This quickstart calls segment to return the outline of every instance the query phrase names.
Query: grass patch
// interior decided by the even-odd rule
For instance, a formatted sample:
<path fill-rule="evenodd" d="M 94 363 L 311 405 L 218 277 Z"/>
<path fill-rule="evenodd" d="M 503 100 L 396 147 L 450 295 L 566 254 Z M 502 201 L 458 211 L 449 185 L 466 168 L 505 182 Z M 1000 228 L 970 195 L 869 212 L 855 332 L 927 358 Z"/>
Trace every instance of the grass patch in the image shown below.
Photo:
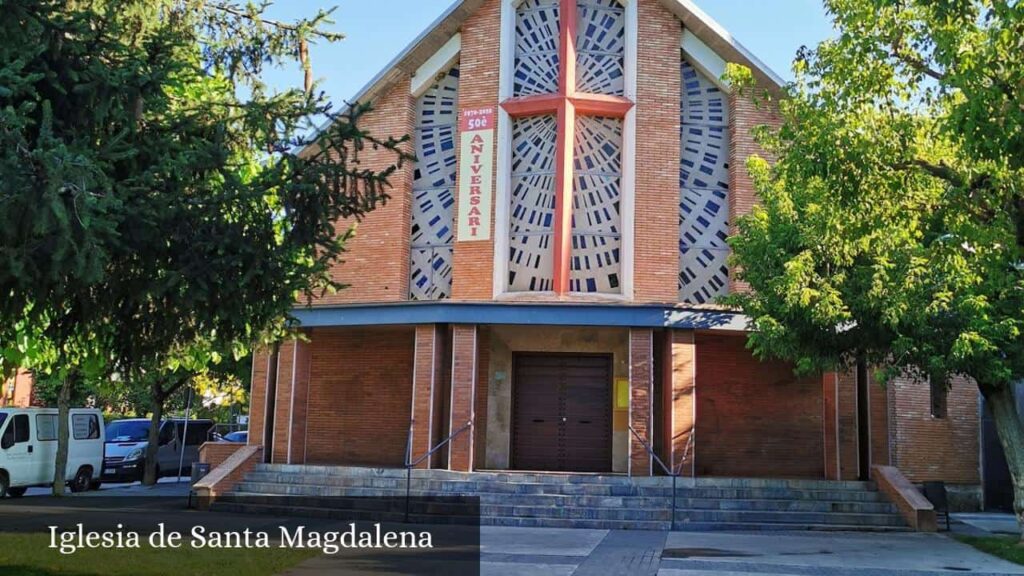
<path fill-rule="evenodd" d="M 989 536 L 983 537 L 959 535 L 955 537 L 960 541 L 970 545 L 982 551 L 1006 560 L 1019 564 L 1024 565 L 1024 546 L 1020 546 L 1020 539 L 1012 536 Z"/>
<path fill-rule="evenodd" d="M 0 574 L 14 576 L 162 576 L 170 574 L 200 574 L 204 576 L 270 576 L 281 572 L 319 554 L 319 550 L 299 549 L 194 549 L 188 546 L 177 549 L 155 549 L 147 546 L 136 549 L 121 550 L 113 549 L 81 549 L 70 555 L 61 555 L 58 550 L 49 548 L 50 534 L 8 534 L 0 534 Z"/>

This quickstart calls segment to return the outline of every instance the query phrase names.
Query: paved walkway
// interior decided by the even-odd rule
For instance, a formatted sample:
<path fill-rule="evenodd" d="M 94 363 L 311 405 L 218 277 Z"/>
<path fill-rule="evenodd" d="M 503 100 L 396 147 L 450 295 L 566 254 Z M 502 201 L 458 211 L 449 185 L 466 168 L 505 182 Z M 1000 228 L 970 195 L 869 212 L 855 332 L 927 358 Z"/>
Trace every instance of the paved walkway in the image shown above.
<path fill-rule="evenodd" d="M 668 576 L 741 576 L 762 575 L 785 576 L 904 576 L 1024 574 L 1024 567 L 992 557 L 942 535 L 909 533 L 881 534 L 851 533 L 733 533 L 637 532 L 483 527 L 482 532 L 482 574 L 486 576 L 529 574 L 543 576 L 596 576 L 625 574 Z"/>
<path fill-rule="evenodd" d="M 1020 529 L 1014 515 L 1009 513 L 989 513 L 955 513 L 951 515 L 954 522 L 960 522 L 969 526 L 977 530 L 993 534 L 1010 535 L 1020 535 Z"/>

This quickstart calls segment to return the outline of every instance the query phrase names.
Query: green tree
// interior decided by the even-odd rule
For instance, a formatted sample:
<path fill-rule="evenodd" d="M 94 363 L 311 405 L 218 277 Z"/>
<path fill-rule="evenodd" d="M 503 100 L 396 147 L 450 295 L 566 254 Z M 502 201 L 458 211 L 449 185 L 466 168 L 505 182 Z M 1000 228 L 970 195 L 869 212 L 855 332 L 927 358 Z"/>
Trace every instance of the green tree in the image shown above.
<path fill-rule="evenodd" d="M 330 265 L 341 255 L 345 236 L 334 233 L 336 220 L 360 217 L 387 199 L 388 177 L 407 156 L 403 138 L 377 138 L 356 126 L 367 104 L 336 109 L 313 83 L 308 43 L 341 38 L 328 30 L 328 11 L 290 24 L 265 18 L 266 3 L 238 5 L 227 0 L 0 0 L 0 222 L 0 325 L 22 325 L 31 343 L 2 340 L 5 360 L 61 379 L 61 427 L 53 491 L 62 492 L 67 442 L 66 413 L 75 385 L 99 373 L 148 378 L 155 398 L 165 399 L 186 372 L 202 373 L 197 361 L 282 334 L 294 302 L 340 286 L 330 275 Z M 305 72 L 301 88 L 273 92 L 262 81 L 264 68 L 298 62 Z M 396 164 L 379 171 L 360 166 L 359 153 L 367 146 L 392 151 Z"/>
<path fill-rule="evenodd" d="M 755 157 L 749 164 L 762 204 L 738 222 L 740 232 L 731 242 L 740 276 L 754 291 L 731 298 L 753 318 L 750 346 L 759 356 L 793 359 L 801 371 L 845 369 L 859 360 L 883 367 L 883 376 L 905 373 L 946 385 L 955 374 L 973 378 L 992 409 L 1013 478 L 1017 518 L 1024 522 L 1024 431 L 1013 400 L 1012 385 L 1024 376 L 1024 3 L 997 0 L 931 1 L 825 0 L 839 35 L 810 50 L 802 49 L 794 65 L 796 80 L 776 103 L 783 121 L 780 129 L 760 128 L 757 136 L 774 162 Z M 767 96 L 753 88 L 750 71 L 731 68 L 728 79 L 764 103 Z"/>

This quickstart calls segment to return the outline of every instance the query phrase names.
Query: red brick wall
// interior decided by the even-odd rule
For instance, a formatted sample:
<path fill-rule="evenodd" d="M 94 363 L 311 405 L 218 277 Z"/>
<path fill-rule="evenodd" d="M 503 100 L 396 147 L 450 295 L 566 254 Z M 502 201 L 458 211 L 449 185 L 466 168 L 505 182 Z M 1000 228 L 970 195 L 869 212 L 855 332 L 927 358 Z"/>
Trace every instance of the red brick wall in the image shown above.
<path fill-rule="evenodd" d="M 859 472 L 857 413 L 857 392 L 856 373 L 853 369 L 839 374 L 838 407 L 839 429 L 840 470 L 839 479 L 844 480 L 857 480 Z"/>
<path fill-rule="evenodd" d="M 940 480 L 953 484 L 979 484 L 978 390 L 974 382 L 961 378 L 954 379 L 948 398 L 948 415 L 944 418 L 934 418 L 930 412 L 930 392 L 927 383 L 918 383 L 906 378 L 898 378 L 890 382 L 891 416 L 890 425 L 895 451 L 893 463 L 912 481 Z"/>
<path fill-rule="evenodd" d="M 890 465 L 889 420 L 888 395 L 885 388 L 879 385 L 869 369 L 868 380 L 868 388 L 870 412 L 869 414 L 871 430 L 871 464 Z"/>
<path fill-rule="evenodd" d="M 681 471 L 684 476 L 694 475 L 695 447 L 695 404 L 696 400 L 695 377 L 695 334 L 691 331 L 671 331 L 672 415 L 672 432 L 671 436 L 672 448 L 672 467 Z"/>
<path fill-rule="evenodd" d="M 320 305 L 370 301 L 399 301 L 408 299 L 411 220 L 411 194 L 413 163 L 408 162 L 390 177 L 392 199 L 369 214 L 357 225 L 355 236 L 348 241 L 341 262 L 334 264 L 331 272 L 334 279 L 350 285 L 346 289 L 319 299 L 315 303 Z M 414 100 L 410 94 L 410 81 L 406 77 L 374 104 L 375 110 L 362 118 L 359 127 L 378 137 L 411 135 L 414 127 Z M 395 162 L 394 154 L 368 147 L 361 153 L 361 167 L 365 169 L 382 170 Z M 354 220 L 344 220 L 337 223 L 336 229 L 341 235 L 354 224 Z M 411 144 L 406 144 L 407 149 L 411 152 Z"/>
<path fill-rule="evenodd" d="M 249 430 L 248 445 L 263 445 L 263 440 L 265 403 L 267 386 L 268 366 L 270 354 L 268 349 L 257 349 L 253 355 L 253 367 L 250 394 Z"/>
<path fill-rule="evenodd" d="M 426 454 L 439 439 L 432 433 L 433 419 L 443 417 L 439 414 L 432 414 L 432 409 L 435 403 L 435 395 L 440 393 L 441 384 L 440 371 L 440 352 L 443 335 L 435 324 L 415 326 L 415 365 L 413 409 L 414 425 L 412 453 L 413 460 Z M 429 459 L 423 461 L 418 467 L 429 468 Z"/>
<path fill-rule="evenodd" d="M 460 65 L 459 110 L 498 105 L 499 53 L 501 0 L 488 0 L 462 26 Z M 453 277 L 452 298 L 458 300 L 491 300 L 493 293 L 494 236 L 497 231 L 494 224 L 493 213 L 486 216 L 492 220 L 490 241 L 455 242 L 453 257 Z M 491 189 L 496 191 L 497 166 Z M 458 189 L 456 189 L 456 219 L 458 210 Z"/>
<path fill-rule="evenodd" d="M 636 198 L 634 250 L 634 296 L 637 301 L 674 302 L 678 300 L 679 246 L 679 169 L 681 150 L 679 122 L 681 93 L 680 58 L 681 23 L 656 0 L 641 0 L 638 6 L 637 98 L 636 121 Z"/>
<path fill-rule="evenodd" d="M 310 400 L 307 423 L 306 462 L 312 464 L 359 464 L 381 466 L 403 466 L 410 417 L 413 374 L 414 332 L 411 327 L 381 327 L 377 328 L 317 329 L 312 332 L 309 394 Z"/>
<path fill-rule="evenodd" d="M 757 362 L 746 349 L 744 336 L 698 334 L 696 349 L 697 446 L 696 457 L 697 475 L 709 476 L 795 477 L 822 478 L 824 474 L 822 411 L 822 381 L 820 377 L 796 379 L 789 364 L 778 362 Z"/>
<path fill-rule="evenodd" d="M 653 473 L 653 460 L 644 445 L 637 439 L 637 435 L 651 448 L 654 438 L 652 407 L 653 397 L 653 333 L 651 329 L 634 328 L 629 331 L 629 380 L 630 400 L 629 423 L 637 433 L 629 432 L 630 474 L 634 476 L 647 476 Z"/>
<path fill-rule="evenodd" d="M 280 345 L 278 364 L 274 424 L 273 448 L 271 458 L 273 463 L 288 463 L 288 443 L 291 435 L 289 430 L 293 368 L 295 353 L 295 341 L 288 341 Z"/>
<path fill-rule="evenodd" d="M 478 331 L 476 325 L 454 325 L 453 329 L 452 342 L 453 351 L 451 389 L 450 433 L 457 431 L 472 419 L 474 408 L 474 388 L 477 384 L 478 370 L 475 365 L 475 354 L 478 348 Z M 458 471 L 472 471 L 475 460 L 475 434 L 473 430 L 466 430 L 453 439 L 449 445 L 449 468 Z M 481 420 L 486 418 L 486 411 L 473 424 L 478 425 Z"/>
<path fill-rule="evenodd" d="M 737 232 L 737 221 L 740 216 L 748 214 L 757 202 L 757 196 L 752 180 L 746 167 L 747 160 L 753 155 L 766 156 L 760 146 L 754 141 L 752 129 L 761 125 L 779 125 L 781 121 L 774 111 L 774 107 L 757 107 L 748 95 L 740 95 L 734 92 L 729 97 L 730 129 L 730 144 L 729 211 L 730 235 Z M 749 290 L 749 285 L 735 280 L 735 274 L 730 270 L 730 292 Z M 755 90 L 764 90 L 763 86 L 758 86 Z"/>

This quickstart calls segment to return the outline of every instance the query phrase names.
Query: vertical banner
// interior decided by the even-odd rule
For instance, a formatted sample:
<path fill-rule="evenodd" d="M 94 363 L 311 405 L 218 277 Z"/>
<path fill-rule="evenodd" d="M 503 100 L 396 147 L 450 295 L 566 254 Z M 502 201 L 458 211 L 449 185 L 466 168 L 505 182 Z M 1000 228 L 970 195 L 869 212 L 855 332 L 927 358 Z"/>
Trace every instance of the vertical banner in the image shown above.
<path fill-rule="evenodd" d="M 490 239 L 491 233 L 490 219 L 492 200 L 494 134 L 495 130 L 495 107 L 486 107 L 464 110 L 461 115 L 459 125 L 460 138 L 457 241 L 473 241 Z"/>

